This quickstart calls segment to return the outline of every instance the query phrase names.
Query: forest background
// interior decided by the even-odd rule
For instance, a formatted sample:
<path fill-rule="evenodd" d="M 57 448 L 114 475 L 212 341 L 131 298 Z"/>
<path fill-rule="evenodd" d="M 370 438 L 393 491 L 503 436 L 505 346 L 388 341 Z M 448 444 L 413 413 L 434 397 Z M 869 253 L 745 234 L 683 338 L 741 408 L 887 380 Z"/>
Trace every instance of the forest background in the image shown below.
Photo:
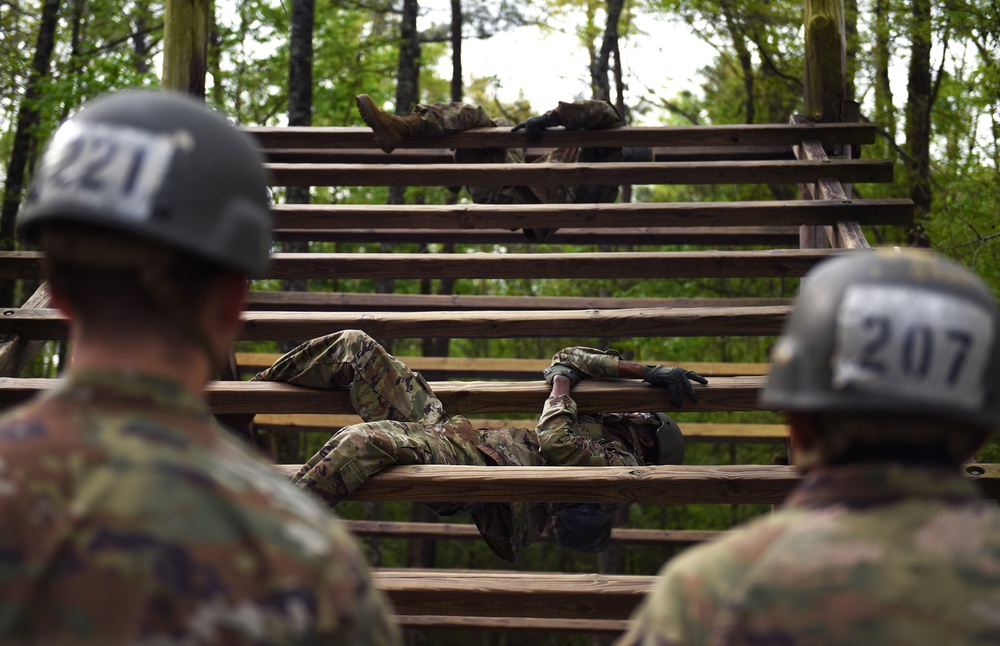
<path fill-rule="evenodd" d="M 525 62 L 509 66 L 536 81 L 552 74 L 581 80 L 573 98 L 603 98 L 615 104 L 628 123 L 679 125 L 785 123 L 803 107 L 803 4 L 787 0 L 461 0 L 422 5 L 416 0 L 219 0 L 212 7 L 205 99 L 240 125 L 362 126 L 353 98 L 364 91 L 402 115 L 418 102 L 460 100 L 484 105 L 491 114 L 517 122 L 555 106 L 510 90 L 529 85 L 491 73 L 491 60 L 463 58 L 463 47 L 482 53 L 490 39 L 507 37 L 507 47 L 490 55 Z M 847 29 L 847 70 L 850 95 L 859 103 L 861 119 L 878 125 L 879 137 L 864 156 L 894 160 L 895 183 L 854 188 L 858 197 L 911 197 L 918 221 L 911 229 L 872 228 L 865 231 L 872 243 L 929 246 L 975 270 L 1000 294 L 1000 5 L 994 0 L 844 0 Z M 0 245 L 14 250 L 13 225 L 40 149 L 58 124 L 91 98 L 119 88 L 159 86 L 165 4 L 143 0 L 0 0 L 0 166 L 4 179 Z M 365 283 L 316 279 L 297 287 L 259 280 L 254 288 L 510 295 L 653 296 L 792 296 L 798 286 L 795 280 L 581 281 L 413 280 Z M 642 361 L 766 361 L 771 338 L 663 338 L 614 341 L 629 357 Z M 652 574 L 671 553 L 669 548 L 638 548 L 590 556 L 537 544 L 526 553 L 519 568 Z M 396 354 L 545 358 L 564 344 L 612 345 L 601 339 L 430 340 L 394 340 Z M 633 506 L 623 512 L 622 523 L 636 527 L 723 529 L 765 510 L 754 506 Z M 389 565 L 423 563 L 472 568 L 505 567 L 481 546 L 384 542 L 371 548 L 373 562 Z M 276 201 L 442 203 L 454 198 L 445 188 L 384 189 L 339 187 L 275 191 Z M 789 186 L 635 186 L 632 201 L 719 201 L 790 198 Z M 673 62 L 664 56 L 665 22 L 705 45 L 695 83 L 679 83 L 639 63 L 655 60 L 669 74 Z M 767 464 L 782 456 L 785 447 L 775 445 L 701 444 L 689 447 L 689 464 Z M 276 440 L 280 460 L 299 462 L 327 438 L 295 436 Z M 344 516 L 383 514 L 388 518 L 423 518 L 421 508 L 402 504 L 376 509 L 353 503 L 337 508 Z M 24 376 L 53 376 L 64 361 L 65 348 L 50 344 Z M 552 250 L 543 244 L 487 248 L 397 245 L 392 250 L 435 252 Z M 679 421 L 778 421 L 770 413 L 679 414 Z M 380 251 L 380 246 L 336 243 L 282 243 L 292 251 Z M 523 36 L 526 28 L 562 33 L 563 52 Z M 34 286 L 13 284 L 0 291 L 4 306 L 18 305 Z M 979 458 L 1000 462 L 995 443 Z M 246 344 L 245 350 L 285 350 L 274 345 Z"/>

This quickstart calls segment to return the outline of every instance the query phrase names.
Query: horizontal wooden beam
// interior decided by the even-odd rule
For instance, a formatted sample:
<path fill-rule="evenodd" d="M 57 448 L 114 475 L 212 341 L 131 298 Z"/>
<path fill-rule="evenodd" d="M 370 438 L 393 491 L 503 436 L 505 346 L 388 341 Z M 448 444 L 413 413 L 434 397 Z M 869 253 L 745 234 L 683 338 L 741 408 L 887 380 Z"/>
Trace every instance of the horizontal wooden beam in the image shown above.
<path fill-rule="evenodd" d="M 488 617 L 437 615 L 395 615 L 393 620 L 405 630 L 463 630 L 479 633 L 483 631 L 492 632 L 575 633 L 613 635 L 623 633 L 629 626 L 628 620 L 573 618 L 503 617 Z"/>
<path fill-rule="evenodd" d="M 913 222 L 913 202 L 908 199 L 885 199 L 881 200 L 800 200 L 715 203 L 707 202 L 596 204 L 558 204 L 498 205 L 476 204 L 436 205 L 312 205 L 282 204 L 272 207 L 276 227 L 282 229 L 363 229 L 367 228 L 474 229 L 499 229 L 584 227 L 588 229 L 632 227 L 722 227 L 828 225 L 848 219 L 867 224 L 908 225 Z"/>
<path fill-rule="evenodd" d="M 738 465 L 713 466 L 699 465 L 623 467 L 475 467 L 444 465 L 395 466 L 377 474 L 351 495 L 350 500 L 437 502 L 590 502 L 612 504 L 639 502 L 665 504 L 780 504 L 800 479 L 800 473 L 792 466 Z M 990 499 L 1000 498 L 1000 464 L 979 464 L 965 465 L 966 476 Z M 299 470 L 299 465 L 275 465 L 276 469 L 290 476 Z"/>
<path fill-rule="evenodd" d="M 345 520 L 344 524 L 355 536 L 385 539 L 394 538 L 412 540 L 465 540 L 478 539 L 482 536 L 474 524 L 435 522 L 430 523 Z M 665 545 L 680 546 L 687 546 L 715 539 L 725 534 L 724 531 L 612 528 L 610 540 L 612 544 L 656 547 Z M 546 531 L 538 540 L 550 542 L 554 539 Z"/>
<path fill-rule="evenodd" d="M 788 427 L 783 424 L 694 423 L 680 422 L 679 426 L 688 442 L 725 443 L 759 443 L 778 444 L 787 442 L 789 435 Z M 358 415 L 346 414 L 331 415 L 315 414 L 281 415 L 259 414 L 254 419 L 255 427 L 263 429 L 296 432 L 321 432 L 331 435 L 346 426 L 362 422 Z M 475 428 L 495 428 L 512 427 L 535 428 L 538 418 L 515 419 L 492 419 L 478 418 L 469 420 Z"/>
<path fill-rule="evenodd" d="M 893 165 L 890 160 L 830 160 L 826 162 L 810 161 L 767 161 L 634 163 L 620 162 L 585 164 L 538 163 L 526 164 L 436 164 L 414 165 L 380 164 L 266 164 L 274 186 L 550 186 L 643 184 L 654 185 L 740 184 L 778 183 L 789 184 L 812 182 L 827 178 L 854 183 L 880 183 L 892 181 Z"/>
<path fill-rule="evenodd" d="M 604 338 L 678 336 L 775 336 L 779 333 L 790 307 L 652 309 L 522 311 L 426 312 L 308 312 L 244 311 L 240 340 L 307 340 L 345 329 L 360 329 L 377 338 L 502 338 L 525 337 L 548 338 Z M 0 311 L 0 334 L 17 334 L 26 338 L 46 340 L 67 338 L 67 319 L 56 309 L 25 310 L 14 308 Z"/>
<path fill-rule="evenodd" d="M 487 357 L 444 357 L 395 355 L 404 363 L 412 369 L 422 373 L 436 372 L 456 377 L 464 377 L 485 374 L 493 375 L 502 374 L 514 375 L 519 378 L 536 379 L 550 364 L 550 359 L 493 358 Z M 769 373 L 769 363 L 735 362 L 708 362 L 659 360 L 651 359 L 645 363 L 670 365 L 681 362 L 686 369 L 693 370 L 705 376 L 732 376 L 763 375 Z M 241 369 L 258 371 L 270 366 L 283 355 L 279 353 L 259 353 L 237 352 L 235 356 L 237 364 Z"/>
<path fill-rule="evenodd" d="M 361 253 L 326 254 L 312 253 L 273 253 L 270 277 L 279 279 L 308 278 L 326 279 L 369 278 L 541 278 L 729 278 L 800 277 L 822 260 L 848 251 L 814 250 L 631 252 L 556 253 L 461 253 L 451 254 Z"/>
<path fill-rule="evenodd" d="M 210 383 L 207 389 L 208 401 L 214 413 L 354 413 L 346 389 L 312 389 L 280 383 L 223 381 Z M 455 415 L 475 416 L 512 413 L 538 414 L 551 389 L 543 380 L 518 382 L 478 382 L 434 381 L 429 383 L 446 410 Z M 665 390 L 633 380 L 587 380 L 572 390 L 580 413 L 638 411 L 671 411 Z M 759 410 L 758 396 L 765 377 L 715 377 L 706 386 L 696 385 L 699 402 L 684 402 L 682 411 L 736 411 Z M 11 406 L 52 387 L 56 380 L 0 378 L 0 408 Z"/>
<path fill-rule="evenodd" d="M 792 277 L 802 276 L 817 263 L 841 252 L 836 250 L 752 250 L 748 251 L 541 253 L 474 253 L 436 254 L 392 253 L 273 253 L 269 277 L 278 279 L 311 278 L 324 279 L 377 278 L 601 278 Z M 0 251 L 0 278 L 10 279 L 41 278 L 43 271 L 43 253 L 32 251 Z"/>
<path fill-rule="evenodd" d="M 681 422 L 680 426 L 685 438 L 690 442 L 727 443 L 785 443 L 789 436 L 788 426 L 781 424 L 695 423 Z M 346 414 L 332 415 L 313 414 L 285 415 L 258 414 L 253 422 L 258 428 L 274 430 L 308 432 L 323 432 L 331 434 L 346 426 L 363 421 L 355 415 Z M 514 427 L 534 428 L 538 419 L 474 419 L 470 420 L 475 428 L 495 428 Z"/>
<path fill-rule="evenodd" d="M 341 163 L 360 164 L 383 163 L 406 164 L 445 163 L 454 162 L 454 151 L 446 148 L 402 149 L 395 151 L 389 156 L 378 148 L 357 149 L 347 148 L 270 148 L 264 150 L 267 161 L 277 163 Z M 663 162 L 690 161 L 776 160 L 795 159 L 791 146 L 678 146 L 640 147 L 651 151 L 652 157 L 649 161 Z M 525 161 L 532 162 L 553 150 L 551 146 L 547 148 L 529 148 L 525 150 Z"/>
<path fill-rule="evenodd" d="M 635 502 L 665 504 L 779 504 L 801 478 L 795 467 L 749 465 L 725 466 L 562 467 L 548 466 L 473 467 L 446 465 L 394 466 L 374 476 L 350 496 L 349 500 L 436 502 L 590 502 L 606 504 L 626 504 Z M 275 465 L 279 470 L 290 475 L 298 470 L 299 465 Z"/>
<path fill-rule="evenodd" d="M 375 293 L 282 291 L 264 291 L 254 290 L 247 295 L 246 310 L 283 311 L 460 311 L 491 310 L 514 311 L 655 308 L 754 307 L 789 306 L 793 302 L 790 298 L 651 298 L 605 297 L 515 296 L 410 294 L 400 293 L 383 294 Z"/>
<path fill-rule="evenodd" d="M 676 245 L 799 247 L 798 227 L 764 227 L 727 227 L 723 228 L 703 227 L 640 227 L 616 229 L 595 229 L 561 228 L 538 241 L 527 238 L 522 231 L 505 229 L 375 229 L 275 229 L 273 238 L 278 241 L 307 241 L 353 243 L 408 244 L 473 244 L 477 245 L 560 244 L 653 246 Z"/>
<path fill-rule="evenodd" d="M 432 569 L 398 569 L 378 568 L 373 571 L 374 584 L 387 595 L 398 615 L 419 615 L 449 613 L 464 616 L 521 617 L 579 619 L 627 619 L 654 583 L 655 576 L 596 574 L 572 574 L 541 572 L 516 572 L 499 570 L 479 571 Z"/>
<path fill-rule="evenodd" d="M 813 124 L 761 124 L 694 126 L 629 127 L 601 130 L 573 131 L 549 128 L 544 135 L 544 145 L 554 147 L 577 146 L 630 146 L 634 147 L 687 146 L 793 146 L 805 140 L 819 140 L 826 144 L 872 144 L 875 140 L 877 129 L 874 124 L 856 123 L 817 123 Z M 377 147 L 371 129 L 366 127 L 286 127 L 246 127 L 246 131 L 255 137 L 262 148 L 352 148 L 361 149 Z M 398 150 L 498 147 L 530 148 L 533 144 L 522 134 L 511 132 L 510 128 L 483 128 L 434 137 L 407 139 L 399 145 Z"/>

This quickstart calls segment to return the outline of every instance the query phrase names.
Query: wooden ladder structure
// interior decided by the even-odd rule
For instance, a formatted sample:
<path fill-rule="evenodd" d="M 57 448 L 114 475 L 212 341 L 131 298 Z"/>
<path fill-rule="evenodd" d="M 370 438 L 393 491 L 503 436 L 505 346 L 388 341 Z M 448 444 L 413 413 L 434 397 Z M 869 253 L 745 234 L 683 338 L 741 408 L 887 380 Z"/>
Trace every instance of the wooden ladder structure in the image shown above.
<path fill-rule="evenodd" d="M 523 146 L 523 135 L 499 127 L 410 142 L 390 156 L 376 149 L 370 131 L 360 128 L 249 128 L 265 152 L 275 185 L 329 187 L 618 183 L 637 184 L 781 184 L 801 187 L 799 199 L 740 202 L 689 202 L 560 205 L 275 205 L 277 240 L 394 244 L 413 242 L 497 245 L 526 244 L 518 228 L 558 228 L 544 244 L 627 245 L 631 251 L 496 253 L 275 253 L 272 279 L 408 279 L 418 277 L 464 280 L 617 278 L 660 281 L 745 277 L 778 279 L 798 277 L 832 255 L 868 252 L 862 226 L 910 224 L 913 212 L 911 201 L 851 199 L 849 184 L 890 181 L 890 162 L 839 158 L 835 152 L 873 143 L 875 125 L 799 123 L 778 125 L 632 128 L 584 132 L 550 131 L 545 136 L 546 146 L 653 146 L 653 162 L 582 164 L 463 165 L 452 163 L 448 148 Z M 588 339 L 682 336 L 775 336 L 792 305 L 788 298 L 654 298 L 377 294 L 370 292 L 252 292 L 241 338 L 249 340 L 300 341 L 347 328 L 360 328 L 380 339 L 530 337 Z M 361 500 L 466 501 L 569 501 L 669 503 L 779 503 L 799 478 L 792 467 L 768 465 L 591 468 L 398 467 L 377 476 L 354 495 Z M 403 626 L 418 629 L 434 628 L 616 633 L 651 583 L 652 576 L 544 573 L 379 569 L 375 580 L 390 595 Z M 545 359 L 403 358 L 424 373 L 449 412 L 475 417 L 485 426 L 499 423 L 490 415 L 538 415 L 549 389 L 539 374 Z M 285 384 L 231 380 L 210 385 L 210 405 L 218 413 L 256 413 L 258 426 L 289 431 L 333 431 L 356 420 L 345 392 L 308 390 Z M 51 385 L 49 380 L 19 378 L 19 370 L 41 341 L 66 338 L 66 322 L 50 305 L 43 288 L 24 305 L 1 310 L 0 405 L 8 407 Z M 766 376 L 766 363 L 683 363 L 712 379 L 683 411 L 753 411 Z M 587 381 L 573 391 L 581 412 L 665 409 L 662 391 L 637 382 Z M 683 424 L 691 442 L 784 442 L 788 431 L 782 424 Z M 449 539 L 476 537 L 468 525 L 352 522 L 351 528 L 365 536 Z M 690 531 L 617 529 L 612 540 L 625 544 L 699 542 L 716 534 Z M 34 252 L 0 252 L 0 279 L 41 278 L 41 255 Z M 992 494 L 1000 493 L 1000 466 L 970 465 L 968 474 Z M 236 362 L 244 376 L 270 364 L 276 356 L 238 352 Z M 727 247 L 704 250 L 675 249 L 682 246 Z M 275 465 L 287 473 L 297 465 Z"/>

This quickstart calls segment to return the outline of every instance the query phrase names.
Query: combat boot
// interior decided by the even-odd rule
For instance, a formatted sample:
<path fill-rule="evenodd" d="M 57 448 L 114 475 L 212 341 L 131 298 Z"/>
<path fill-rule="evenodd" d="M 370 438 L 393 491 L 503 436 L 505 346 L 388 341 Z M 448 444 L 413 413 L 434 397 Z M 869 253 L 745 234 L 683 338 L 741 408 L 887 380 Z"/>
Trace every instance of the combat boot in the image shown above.
<path fill-rule="evenodd" d="M 408 138 L 419 136 L 423 131 L 423 123 L 419 116 L 401 117 L 387 113 L 377 107 L 371 97 L 365 94 L 356 95 L 356 102 L 360 113 L 364 121 L 372 128 L 376 141 L 384 152 L 391 153 L 399 143 Z"/>

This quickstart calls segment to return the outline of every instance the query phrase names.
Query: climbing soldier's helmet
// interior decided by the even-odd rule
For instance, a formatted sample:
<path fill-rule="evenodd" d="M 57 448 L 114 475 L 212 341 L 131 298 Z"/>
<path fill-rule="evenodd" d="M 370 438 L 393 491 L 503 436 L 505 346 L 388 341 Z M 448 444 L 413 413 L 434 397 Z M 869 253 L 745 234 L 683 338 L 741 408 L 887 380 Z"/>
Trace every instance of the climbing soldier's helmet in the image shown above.
<path fill-rule="evenodd" d="M 1000 346 L 996 343 L 997 304 L 990 290 L 978 277 L 957 265 L 923 250 L 859 252 L 826 261 L 805 276 L 798 299 L 772 354 L 772 367 L 761 399 L 764 406 L 775 409 L 895 419 L 900 416 L 933 420 L 919 429 L 896 424 L 864 425 L 853 439 L 866 443 L 933 443 L 946 445 L 953 458 L 960 460 L 971 454 L 969 435 L 1000 423 Z"/>
<path fill-rule="evenodd" d="M 596 420 L 604 428 L 611 431 L 620 438 L 648 463 L 660 465 L 678 465 L 683 463 L 685 448 L 684 437 L 675 421 L 665 413 L 608 413 L 595 415 Z M 641 440 L 645 437 L 652 440 L 651 446 Z"/>

